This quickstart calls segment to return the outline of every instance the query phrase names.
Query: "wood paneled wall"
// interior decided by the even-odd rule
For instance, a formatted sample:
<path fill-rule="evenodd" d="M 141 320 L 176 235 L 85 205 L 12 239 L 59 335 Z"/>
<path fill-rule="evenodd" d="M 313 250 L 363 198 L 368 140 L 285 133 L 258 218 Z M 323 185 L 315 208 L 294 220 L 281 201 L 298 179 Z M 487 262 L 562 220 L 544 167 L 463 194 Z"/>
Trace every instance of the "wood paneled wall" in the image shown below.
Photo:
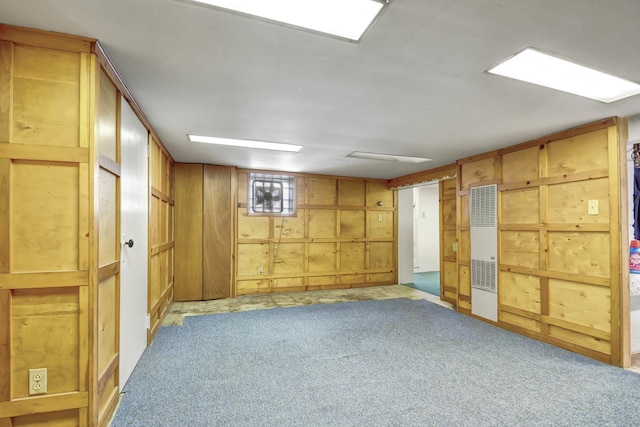
<path fill-rule="evenodd" d="M 119 388 L 118 377 L 119 353 L 120 277 L 120 258 L 121 254 L 120 237 L 120 142 L 119 138 L 120 120 L 120 96 L 116 88 L 107 75 L 95 66 L 94 60 L 94 79 L 96 83 L 95 98 L 95 144 L 98 168 L 94 168 L 95 172 L 92 188 L 97 199 L 97 209 L 93 211 L 94 229 L 91 252 L 97 251 L 97 271 L 92 271 L 92 282 L 98 286 L 91 286 L 91 300 L 90 305 L 93 309 L 92 329 L 95 335 L 95 358 L 89 360 L 92 369 L 91 378 L 98 378 L 93 389 L 91 412 L 93 424 L 105 425 L 117 404 Z"/>
<path fill-rule="evenodd" d="M 177 254 L 175 264 L 175 301 L 192 301 L 216 299 L 235 296 L 233 284 L 235 237 L 235 197 L 236 171 L 235 167 L 195 164 L 180 164 L 176 164 L 176 198 L 177 202 L 176 217 L 176 246 Z"/>
<path fill-rule="evenodd" d="M 127 98 L 146 127 L 151 128 L 95 40 L 8 26 L 0 24 L 0 426 L 83 426 L 106 425 L 118 399 L 120 228 L 120 161 L 119 136 L 120 92 Z M 48 389 L 46 394 L 29 396 L 27 370 L 31 368 L 48 368 Z M 173 222 L 171 208 L 163 215 L 154 210 L 166 230 L 162 237 L 164 245 L 158 253 L 168 250 Z M 171 194 L 171 160 L 167 153 L 164 170 L 167 182 L 158 186 L 160 194 Z M 165 271 L 170 271 L 171 257 L 166 255 Z"/>
<path fill-rule="evenodd" d="M 457 270 L 457 225 L 456 221 L 457 187 L 457 182 L 455 178 L 440 180 L 439 185 L 440 223 L 440 261 L 441 283 L 441 299 L 453 304 L 457 304 L 458 275 Z"/>
<path fill-rule="evenodd" d="M 93 261 L 89 248 L 93 230 L 91 211 L 94 148 L 91 141 L 93 130 L 90 122 L 93 76 L 90 40 L 59 36 L 55 37 L 0 25 L 0 422 L 4 425 L 88 425 L 91 375 L 89 368 L 91 329 L 89 309 L 93 290 L 89 287 Z M 28 368 L 46 368 L 48 372 L 48 394 L 28 396 Z"/>
<path fill-rule="evenodd" d="M 623 308 L 623 299 L 628 290 L 623 290 L 626 269 L 620 264 L 625 261 L 626 230 L 622 194 L 626 194 L 624 167 L 624 125 L 610 119 L 514 147 L 458 161 L 458 310 L 471 314 L 469 223 L 469 206 L 470 188 L 491 183 L 499 184 L 499 326 L 617 365 L 625 364 Z M 599 205 L 598 214 L 589 214 L 588 205 L 591 200 Z"/>
<path fill-rule="evenodd" d="M 148 310 L 150 317 L 150 328 L 148 334 L 148 343 L 152 341 L 173 300 L 174 286 L 174 226 L 175 222 L 174 183 L 174 161 L 167 149 L 151 134 L 149 143 L 150 151 L 149 174 L 150 191 L 149 222 L 150 226 L 149 243 L 149 279 Z"/>
<path fill-rule="evenodd" d="M 238 199 L 237 262 L 236 287 L 238 295 L 261 293 L 369 286 L 397 283 L 397 222 L 395 193 L 387 189 L 387 181 L 297 174 L 297 214 L 292 217 L 264 216 L 252 216 L 247 214 L 247 192 L 250 170 L 238 170 Z"/>

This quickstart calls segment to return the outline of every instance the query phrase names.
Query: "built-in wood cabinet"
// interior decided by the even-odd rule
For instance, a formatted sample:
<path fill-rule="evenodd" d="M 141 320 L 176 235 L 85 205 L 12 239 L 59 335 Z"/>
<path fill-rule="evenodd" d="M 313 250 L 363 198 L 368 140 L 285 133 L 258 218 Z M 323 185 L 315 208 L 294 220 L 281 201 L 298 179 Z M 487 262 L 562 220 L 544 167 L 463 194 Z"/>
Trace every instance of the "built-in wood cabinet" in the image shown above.
<path fill-rule="evenodd" d="M 234 167 L 196 164 L 180 164 L 176 164 L 176 221 L 175 244 L 176 251 L 174 297 L 175 301 L 190 301 L 218 299 L 233 296 L 234 265 L 233 261 L 235 224 L 235 192 L 236 172 Z"/>

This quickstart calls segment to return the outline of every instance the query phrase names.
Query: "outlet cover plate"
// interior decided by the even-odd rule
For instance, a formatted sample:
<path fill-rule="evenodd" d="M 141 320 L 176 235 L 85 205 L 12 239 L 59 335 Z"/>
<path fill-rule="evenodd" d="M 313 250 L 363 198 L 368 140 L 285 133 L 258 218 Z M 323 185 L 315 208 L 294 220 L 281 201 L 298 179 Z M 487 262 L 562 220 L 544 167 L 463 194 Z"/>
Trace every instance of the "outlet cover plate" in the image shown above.
<path fill-rule="evenodd" d="M 33 369 L 29 369 L 29 395 L 47 394 L 47 368 L 35 368 Z"/>

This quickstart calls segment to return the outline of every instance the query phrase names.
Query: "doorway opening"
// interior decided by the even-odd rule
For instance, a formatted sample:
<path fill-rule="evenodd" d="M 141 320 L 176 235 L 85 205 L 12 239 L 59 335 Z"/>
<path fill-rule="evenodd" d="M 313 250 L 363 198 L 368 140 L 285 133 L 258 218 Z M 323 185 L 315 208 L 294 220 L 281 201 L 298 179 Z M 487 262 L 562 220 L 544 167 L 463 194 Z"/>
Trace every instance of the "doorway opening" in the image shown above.
<path fill-rule="evenodd" d="M 439 182 L 435 181 L 425 185 L 411 188 L 403 191 L 410 192 L 412 211 L 411 209 L 412 244 L 412 268 L 410 278 L 405 276 L 405 285 L 433 295 L 439 297 L 441 293 L 440 280 L 440 220 L 439 197 Z"/>

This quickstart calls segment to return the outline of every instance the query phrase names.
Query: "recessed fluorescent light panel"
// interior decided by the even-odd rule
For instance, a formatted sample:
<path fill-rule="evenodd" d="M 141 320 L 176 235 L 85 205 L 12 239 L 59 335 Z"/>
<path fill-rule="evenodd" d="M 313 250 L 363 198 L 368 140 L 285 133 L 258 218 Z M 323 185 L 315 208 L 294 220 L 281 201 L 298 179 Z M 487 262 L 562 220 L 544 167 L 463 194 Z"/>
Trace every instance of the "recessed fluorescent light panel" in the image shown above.
<path fill-rule="evenodd" d="M 247 148 L 263 149 L 270 150 L 292 152 L 299 152 L 304 146 L 289 144 L 278 143 L 249 140 L 242 140 L 193 135 L 188 135 L 190 141 L 193 142 L 222 145 Z"/>
<path fill-rule="evenodd" d="M 428 158 L 394 155 L 374 153 L 362 152 L 353 152 L 349 154 L 348 153 L 347 157 L 358 158 L 362 159 L 375 160 L 387 161 L 392 162 L 411 163 L 416 164 L 432 161 L 432 159 Z"/>
<path fill-rule="evenodd" d="M 388 0 L 191 0 L 193 1 L 289 25 L 327 34 L 354 41 L 358 41 L 366 31 L 376 20 L 384 8 L 388 5 Z"/>
<path fill-rule="evenodd" d="M 608 103 L 629 97 L 640 93 L 640 85 L 636 83 L 601 72 L 542 52 L 531 48 L 527 48 L 489 71 L 488 72 L 543 86 Z"/>

